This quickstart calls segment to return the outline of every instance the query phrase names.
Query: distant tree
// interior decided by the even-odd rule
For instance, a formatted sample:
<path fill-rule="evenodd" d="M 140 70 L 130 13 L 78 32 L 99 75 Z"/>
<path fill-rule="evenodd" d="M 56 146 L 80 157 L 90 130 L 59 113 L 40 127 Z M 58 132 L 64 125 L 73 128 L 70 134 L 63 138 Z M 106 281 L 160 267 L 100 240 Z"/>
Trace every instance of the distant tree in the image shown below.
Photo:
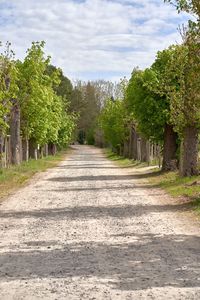
<path fill-rule="evenodd" d="M 111 144 L 114 149 L 119 153 L 120 153 L 120 149 L 123 144 L 126 137 L 128 135 L 126 123 L 127 123 L 126 120 L 127 114 L 124 101 L 116 99 L 114 102 L 110 98 L 105 104 L 104 108 L 103 108 L 99 117 L 99 125 L 102 130 L 103 130 L 105 138 L 106 141 Z"/>
<path fill-rule="evenodd" d="M 68 78 L 64 75 L 62 70 L 60 68 L 56 68 L 56 67 L 52 65 L 48 65 L 47 70 L 47 74 L 50 75 L 55 74 L 53 73 L 58 72 L 58 75 L 59 83 L 54 84 L 53 87 L 57 95 L 62 97 L 64 103 L 66 100 L 66 105 L 68 109 L 69 107 L 69 102 L 71 102 L 71 99 L 73 90 L 73 86 L 69 78 Z"/>

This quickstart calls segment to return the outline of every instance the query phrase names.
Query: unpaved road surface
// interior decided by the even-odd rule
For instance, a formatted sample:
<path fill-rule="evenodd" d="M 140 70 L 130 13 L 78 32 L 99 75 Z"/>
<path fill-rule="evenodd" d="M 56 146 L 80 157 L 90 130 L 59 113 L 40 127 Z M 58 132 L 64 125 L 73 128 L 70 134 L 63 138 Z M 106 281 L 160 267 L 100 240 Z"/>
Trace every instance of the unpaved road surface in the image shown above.
<path fill-rule="evenodd" d="M 3 202 L 0 207 L 0 299 L 63 299 L 68 300 L 83 299 L 87 300 L 102 299 L 120 300 L 159 299 L 200 299 L 200 231 L 198 225 L 193 223 L 178 206 L 174 206 L 172 201 L 164 200 L 164 193 L 159 190 L 153 190 L 143 183 L 142 175 L 136 174 L 132 176 L 129 168 L 121 169 L 105 158 L 100 150 L 85 146 L 78 146 L 68 158 L 57 167 L 35 177 L 28 186 L 20 190 Z"/>

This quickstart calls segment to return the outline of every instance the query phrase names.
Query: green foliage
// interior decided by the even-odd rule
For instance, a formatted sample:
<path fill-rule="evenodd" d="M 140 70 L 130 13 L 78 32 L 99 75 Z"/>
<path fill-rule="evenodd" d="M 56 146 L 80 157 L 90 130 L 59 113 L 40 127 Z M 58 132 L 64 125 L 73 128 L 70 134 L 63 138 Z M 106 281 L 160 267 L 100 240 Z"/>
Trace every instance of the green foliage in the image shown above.
<path fill-rule="evenodd" d="M 22 131 L 23 135 L 29 138 L 33 138 L 37 143 L 41 144 L 45 143 L 49 126 L 49 116 L 51 120 L 51 113 L 49 114 L 50 109 L 53 105 L 54 96 L 52 92 L 52 85 L 51 78 L 45 74 L 46 69 L 49 63 L 49 58 L 45 58 L 44 53 L 44 42 L 38 43 L 32 43 L 32 47 L 28 51 L 23 63 L 18 62 L 19 74 L 19 96 L 21 109 L 22 123 Z"/>
<path fill-rule="evenodd" d="M 63 102 L 66 108 L 70 107 L 68 106 L 69 102 L 71 102 L 72 95 L 73 91 L 73 87 L 71 81 L 65 76 L 64 75 L 61 69 L 59 69 L 52 65 L 48 65 L 47 68 L 46 72 L 50 77 L 55 74 L 57 74 L 57 80 L 55 84 L 53 84 L 53 88 L 55 92 L 58 96 L 62 97 Z"/>
<path fill-rule="evenodd" d="M 180 46 L 177 46 L 166 67 L 166 77 L 168 84 L 168 96 L 170 100 L 171 116 L 170 114 L 171 120 L 179 134 L 181 134 L 186 126 L 191 126 L 200 127 L 200 76 L 199 78 L 200 70 L 200 58 L 197 54 L 199 46 L 192 42 L 193 43 L 186 43 Z"/>
<path fill-rule="evenodd" d="M 14 60 L 14 53 L 10 48 L 11 45 L 8 41 L 5 46 L 5 50 L 0 54 L 0 132 L 3 132 L 2 133 L 6 131 L 8 127 L 8 122 L 7 120 L 11 105 L 11 99 L 16 98 L 18 90 L 17 81 L 18 75 L 18 71 L 16 66 L 16 62 Z M 1 43 L 0 46 L 2 46 Z"/>
<path fill-rule="evenodd" d="M 184 11 L 189 13 L 193 13 L 198 16 L 200 16 L 200 4 L 199 0 L 164 0 L 164 2 L 168 2 L 172 4 L 177 8 L 178 12 Z"/>
<path fill-rule="evenodd" d="M 146 69 L 145 71 L 135 70 L 133 71 L 132 76 L 129 82 L 126 93 L 126 101 L 128 109 L 133 112 L 133 119 L 136 121 L 138 130 L 140 132 L 147 138 L 153 140 L 157 142 L 162 142 L 163 138 L 163 134 L 164 126 L 167 121 L 168 117 L 168 104 L 165 96 L 155 92 L 155 88 L 158 84 L 158 79 L 157 74 L 153 68 L 151 69 Z"/>
<path fill-rule="evenodd" d="M 63 78 L 64 76 L 60 70 L 49 66 L 50 58 L 45 56 L 44 51 L 44 42 L 32 43 L 32 47 L 28 51 L 23 63 L 18 61 L 19 77 L 19 91 L 18 96 L 20 100 L 21 112 L 22 119 L 21 122 L 21 129 L 24 137 L 31 138 L 38 144 L 42 145 L 51 142 L 60 145 L 64 145 L 69 142 L 73 131 L 75 118 L 69 115 L 67 111 L 68 107 L 66 90 L 68 90 L 69 83 L 67 80 L 67 87 L 64 93 L 64 82 L 66 82 Z M 62 78 L 62 91 L 59 89 L 61 81 Z"/>
<path fill-rule="evenodd" d="M 86 136 L 86 140 L 88 145 L 94 145 L 95 143 L 95 128 L 91 127 L 88 131 Z"/>
<path fill-rule="evenodd" d="M 27 50 L 27 54 L 23 62 L 19 61 L 15 61 L 13 52 L 10 48 L 10 43 L 6 44 L 5 50 L 0 56 L 0 134 L 5 134 L 9 127 L 9 116 L 12 103 L 12 99 L 16 99 L 19 103 L 21 112 L 21 132 L 23 137 L 27 139 L 32 139 L 36 145 L 38 144 L 41 146 L 47 143 L 52 143 L 57 144 L 60 148 L 67 145 L 71 141 L 77 120 L 77 115 L 69 111 L 69 103 L 73 88 L 69 79 L 63 75 L 62 71 L 50 65 L 50 57 L 46 57 L 44 51 L 45 42 L 33 42 L 31 48 Z"/>
<path fill-rule="evenodd" d="M 200 34 L 200 4 L 199 0 L 164 0 L 175 5 L 179 12 L 183 11 L 194 14 L 197 19 L 189 20 L 187 29 L 186 27 L 182 33 L 183 43 L 181 46 L 177 47 L 167 67 L 168 73 L 168 81 L 176 80 L 178 86 L 174 86 L 169 92 L 171 101 L 172 121 L 177 128 L 177 130 L 181 133 L 185 127 L 190 126 L 198 128 L 200 127 L 200 54 L 200 42 L 199 38 Z"/>
<path fill-rule="evenodd" d="M 58 138 L 57 143 L 60 148 L 62 148 L 66 146 L 70 143 L 73 138 L 73 135 L 76 127 L 77 119 L 77 115 L 75 114 L 70 114 L 63 111 L 62 113 L 61 124 L 60 128 L 58 132 Z"/>
<path fill-rule="evenodd" d="M 87 82 L 87 83 L 79 81 L 75 87 L 73 91 L 71 96 L 70 107 L 69 106 L 70 111 L 74 112 L 78 114 L 77 135 L 78 141 L 82 144 L 86 142 L 90 144 L 94 144 L 94 137 L 97 120 L 100 110 L 100 104 L 101 98 L 99 94 L 99 87 L 93 82 Z"/>
<path fill-rule="evenodd" d="M 120 100 L 114 100 L 116 101 L 108 100 L 105 105 L 101 112 L 99 119 L 99 123 L 102 130 L 103 130 L 106 141 L 110 143 L 114 148 L 118 148 L 122 144 L 128 133 L 127 132 L 127 128 L 126 111 L 124 101 Z"/>

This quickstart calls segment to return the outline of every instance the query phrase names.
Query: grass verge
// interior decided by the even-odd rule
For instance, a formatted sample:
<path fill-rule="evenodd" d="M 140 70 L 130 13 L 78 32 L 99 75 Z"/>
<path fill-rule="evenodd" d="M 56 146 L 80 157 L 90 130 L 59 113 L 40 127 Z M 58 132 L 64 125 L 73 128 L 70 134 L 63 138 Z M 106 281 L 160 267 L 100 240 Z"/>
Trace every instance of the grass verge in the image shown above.
<path fill-rule="evenodd" d="M 177 172 L 172 172 L 164 173 L 160 172 L 156 176 L 149 178 L 149 182 L 154 186 L 160 187 L 170 194 L 172 196 L 176 198 L 183 198 L 187 200 L 188 201 L 188 205 L 191 205 L 194 210 L 200 214 L 200 176 L 184 177 L 180 177 Z"/>
<path fill-rule="evenodd" d="M 105 149 L 104 152 L 107 158 L 115 162 L 121 167 L 130 167 L 141 168 L 147 166 L 149 165 L 146 163 L 142 163 L 138 161 L 133 160 L 120 156 L 115 153 L 114 153 L 109 149 Z"/>
<path fill-rule="evenodd" d="M 179 199 L 187 199 L 188 205 L 200 215 L 200 176 L 186 177 L 179 177 L 178 172 L 170 172 L 164 173 L 159 170 L 159 168 L 155 168 L 149 173 L 148 171 L 144 171 L 143 178 L 147 180 L 151 184 L 153 188 L 157 187 L 163 189 L 169 194 L 173 197 Z M 111 160 L 117 163 L 120 167 L 140 168 L 148 166 L 148 163 L 141 163 L 137 161 L 131 160 L 117 155 L 110 150 L 105 149 L 106 156 Z"/>
<path fill-rule="evenodd" d="M 17 166 L 11 166 L 8 168 L 4 169 L 0 169 L 0 202 L 3 197 L 7 196 L 12 192 L 18 188 L 22 186 L 34 175 L 39 172 L 43 172 L 49 168 L 55 167 L 58 163 L 62 161 L 69 151 L 70 150 L 68 150 L 59 152 L 54 156 L 48 156 L 44 158 L 36 160 L 31 160 L 27 162 L 23 162 L 21 165 Z"/>

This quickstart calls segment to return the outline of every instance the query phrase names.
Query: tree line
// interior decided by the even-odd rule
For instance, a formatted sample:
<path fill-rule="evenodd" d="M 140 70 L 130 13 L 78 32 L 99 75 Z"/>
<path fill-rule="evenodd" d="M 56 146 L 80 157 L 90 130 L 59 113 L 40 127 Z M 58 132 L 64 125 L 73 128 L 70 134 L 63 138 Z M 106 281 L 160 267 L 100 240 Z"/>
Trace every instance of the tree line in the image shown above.
<path fill-rule="evenodd" d="M 107 99 L 120 92 L 119 85 L 105 80 L 87 81 L 76 80 L 73 84 L 63 73 L 61 69 L 51 65 L 50 57 L 45 55 L 44 48 L 45 42 L 33 42 L 31 46 L 27 51 L 24 61 L 16 60 L 14 53 L 11 49 L 11 44 L 8 42 L 5 46 L 1 45 L 4 50 L 0 55 L 0 161 L 1 167 L 5 165 L 6 148 L 8 143 L 10 150 L 10 163 L 15 164 L 20 164 L 22 160 L 28 161 L 31 158 L 49 154 L 55 154 L 56 148 L 60 149 L 65 147 L 71 142 L 77 141 L 81 144 L 87 143 L 90 144 L 95 144 L 95 134 L 97 119 L 104 104 Z"/>
<path fill-rule="evenodd" d="M 62 148 L 72 140 L 76 140 L 81 144 L 95 144 L 99 146 L 110 146 L 120 154 L 128 152 L 128 148 L 133 148 L 137 146 L 134 141 L 140 141 L 140 148 L 143 149 L 151 144 L 156 145 L 156 151 L 160 150 L 163 157 L 162 168 L 165 172 L 179 168 L 181 176 L 197 175 L 199 171 L 198 161 L 200 122 L 200 23 L 200 11 L 199 0 L 165 0 L 176 6 L 179 12 L 184 11 L 194 15 L 193 21 L 189 21 L 188 26 L 183 28 L 181 32 L 184 42 L 180 45 L 172 45 L 167 49 L 158 52 L 155 60 L 152 65 L 144 70 L 134 68 L 129 81 L 125 78 L 118 83 L 102 80 L 84 82 L 79 80 L 73 83 L 63 74 L 62 70 L 50 65 L 50 57 L 46 57 L 44 51 L 44 42 L 33 43 L 23 61 L 15 60 L 14 54 L 10 49 L 10 44 L 6 44 L 5 51 L 0 56 L 0 157 L 4 154 L 5 136 L 9 135 L 10 139 L 12 155 L 12 163 L 20 163 L 19 155 L 20 139 L 22 139 L 23 159 L 26 160 L 47 147 L 50 153 L 54 153 L 56 147 Z M 132 158 L 138 159 L 134 154 Z"/>
<path fill-rule="evenodd" d="M 162 170 L 169 171 L 178 168 L 181 176 L 199 175 L 198 155 L 199 149 L 200 117 L 200 9 L 199 1 L 189 1 L 183 0 L 172 1 L 168 0 L 175 5 L 179 11 L 185 11 L 193 14 L 197 18 L 189 22 L 188 27 L 182 29 L 183 44 L 179 45 L 173 45 L 163 51 L 159 51 L 153 64 L 148 68 L 144 70 L 134 69 L 129 81 L 122 80 L 123 99 L 108 100 L 101 112 L 99 120 L 99 125 L 102 130 L 107 141 L 118 151 L 129 137 L 129 128 L 133 125 L 142 136 L 151 141 L 161 145 L 163 158 Z"/>
<path fill-rule="evenodd" d="M 50 57 L 46 57 L 44 50 L 45 42 L 33 42 L 31 46 L 27 51 L 25 59 L 22 61 L 15 59 L 14 53 L 11 49 L 11 45 L 9 42 L 4 46 L 5 50 L 0 54 L 0 160 L 2 165 L 5 153 L 6 139 L 9 135 L 9 140 L 11 155 L 11 164 L 20 164 L 22 159 L 27 161 L 30 158 L 36 158 L 38 153 L 43 151 L 44 145 L 48 148 L 46 152 L 55 153 L 56 147 L 62 148 L 68 144 L 72 138 L 76 123 L 77 115 L 73 112 L 69 112 L 69 98 L 73 88 L 71 82 L 63 75 L 62 70 L 52 66 L 50 63 Z"/>

